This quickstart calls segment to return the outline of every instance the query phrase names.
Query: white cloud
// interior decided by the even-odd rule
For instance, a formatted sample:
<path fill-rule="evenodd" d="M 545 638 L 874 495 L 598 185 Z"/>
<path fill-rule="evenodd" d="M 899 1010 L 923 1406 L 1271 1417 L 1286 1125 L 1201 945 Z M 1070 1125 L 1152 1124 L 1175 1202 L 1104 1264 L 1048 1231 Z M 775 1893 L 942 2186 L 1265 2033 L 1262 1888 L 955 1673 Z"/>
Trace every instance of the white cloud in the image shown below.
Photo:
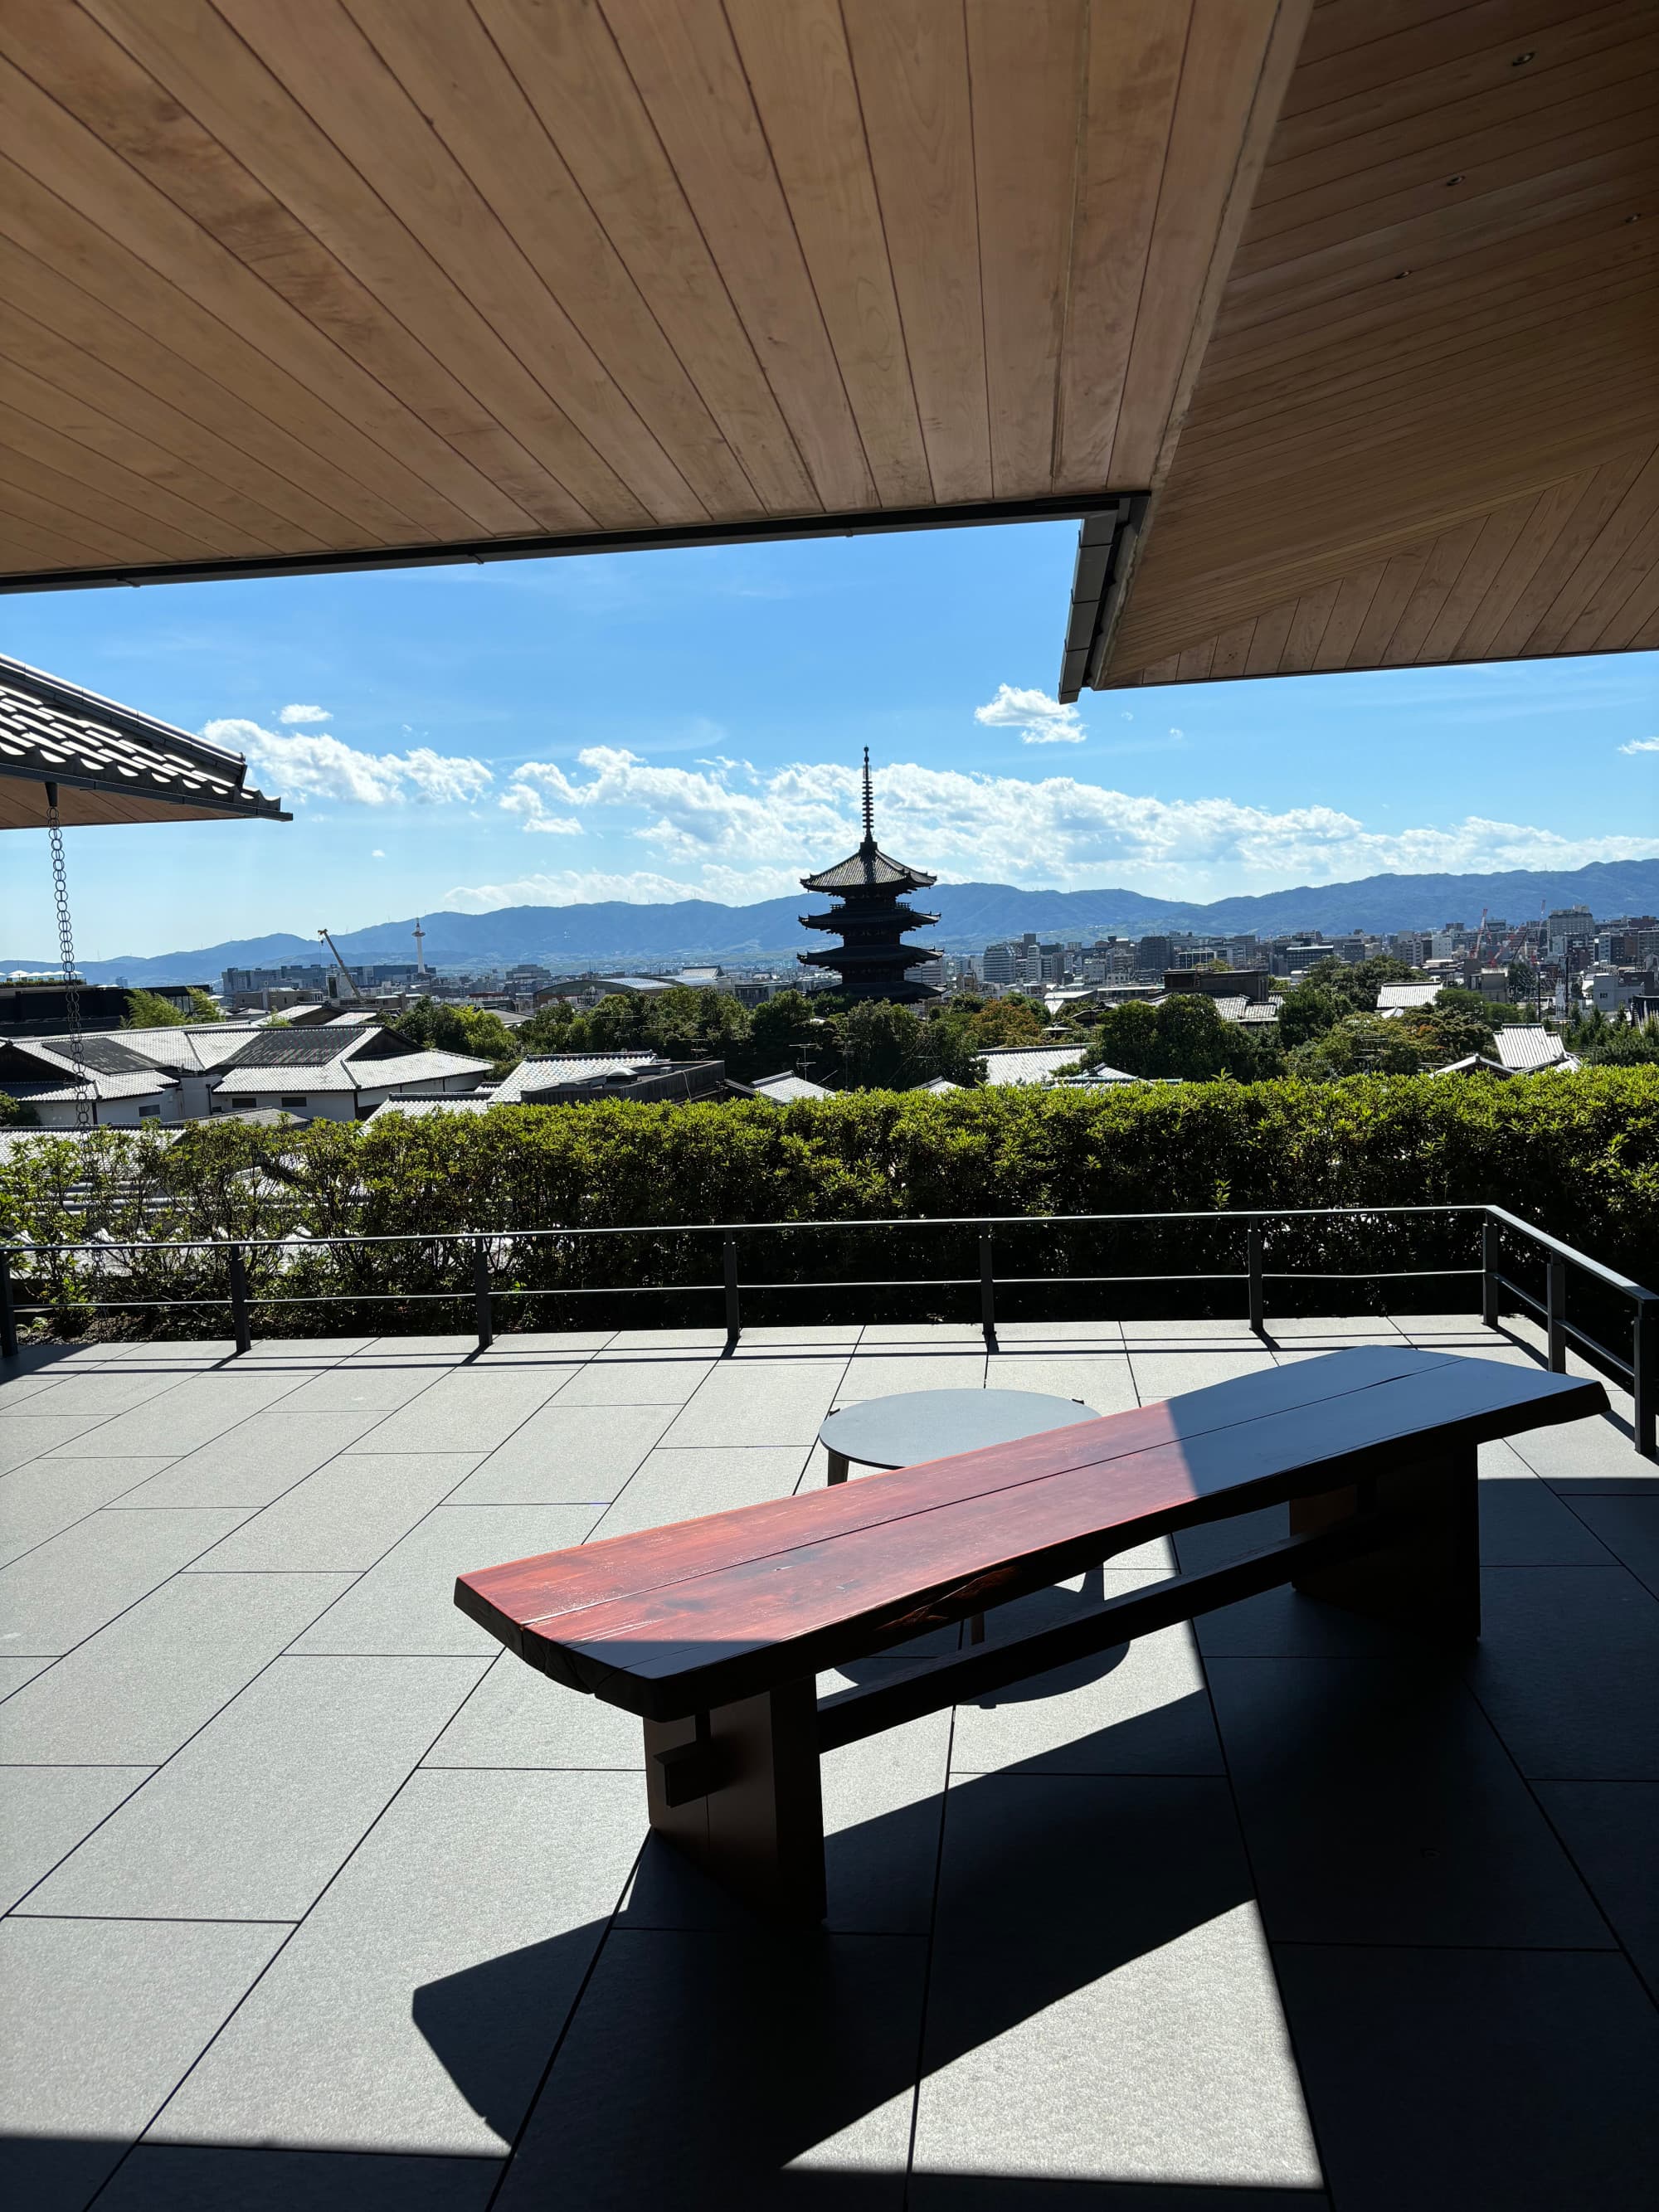
<path fill-rule="evenodd" d="M 521 781 L 515 782 L 497 803 L 501 809 L 520 817 L 522 828 L 528 832 L 560 835 L 581 835 L 584 827 L 577 817 L 549 815 L 539 793 Z"/>
<path fill-rule="evenodd" d="M 1634 755 L 1650 752 L 1659 753 L 1659 736 L 1649 738 L 1631 741 L 1620 746 L 1619 750 L 1624 755 Z"/>
<path fill-rule="evenodd" d="M 378 860 L 386 859 L 385 852 L 380 848 L 374 848 L 370 854 L 371 859 Z"/>
<path fill-rule="evenodd" d="M 1178 739 L 1184 738 L 1185 733 L 1182 728 L 1175 726 L 1170 726 L 1168 732 L 1170 737 Z"/>
<path fill-rule="evenodd" d="M 1006 684 L 1000 684 L 995 699 L 975 709 L 975 719 L 986 726 L 1018 728 L 1026 744 L 1083 742 L 1086 735 L 1075 705 L 1063 705 L 1038 689 L 1012 687 Z"/>
<path fill-rule="evenodd" d="M 1481 872 L 1522 868 L 1571 869 L 1595 861 L 1651 856 L 1654 837 L 1566 838 L 1550 830 L 1474 817 L 1449 825 L 1377 831 L 1353 816 L 1320 805 L 1276 811 L 1217 797 L 1164 801 L 1060 775 L 1031 780 L 896 764 L 875 774 L 877 832 L 884 849 L 949 878 L 1073 888 L 1121 885 L 1164 896 L 1200 898 L 1392 872 Z M 516 772 L 504 802 L 532 829 L 546 821 L 580 822 L 597 835 L 625 837 L 648 849 L 650 862 L 637 871 L 540 873 L 451 890 L 449 902 L 483 910 L 500 904 L 622 898 L 643 903 L 697 896 L 737 903 L 793 892 L 801 875 L 843 855 L 858 843 L 860 776 L 851 763 L 793 763 L 760 775 L 729 770 L 655 765 L 623 749 L 596 746 L 580 753 L 576 770 L 532 761 Z"/>
<path fill-rule="evenodd" d="M 316 704 L 292 703 L 281 708 L 278 719 L 285 726 L 316 724 L 325 722 L 331 719 L 331 712 Z"/>
<path fill-rule="evenodd" d="M 349 746 L 334 735 L 319 732 L 283 736 L 241 718 L 210 721 L 203 733 L 210 741 L 246 754 L 287 798 L 307 801 L 316 797 L 376 806 L 410 800 L 428 805 L 465 801 L 478 798 L 493 782 L 492 772 L 483 763 L 470 757 L 441 755 L 427 747 L 412 747 L 406 754 L 371 754 Z"/>

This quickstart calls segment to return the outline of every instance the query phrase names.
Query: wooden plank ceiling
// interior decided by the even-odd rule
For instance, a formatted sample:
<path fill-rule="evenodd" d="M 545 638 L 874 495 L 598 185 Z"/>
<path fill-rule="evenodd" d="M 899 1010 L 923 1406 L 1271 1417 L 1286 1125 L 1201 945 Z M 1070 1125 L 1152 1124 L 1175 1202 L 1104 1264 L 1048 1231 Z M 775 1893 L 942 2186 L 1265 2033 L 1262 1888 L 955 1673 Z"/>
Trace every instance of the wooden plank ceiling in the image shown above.
<path fill-rule="evenodd" d="M 1102 687 L 1659 647 L 1659 11 L 1652 0 L 1577 6 L 1565 0 L 1328 0 L 1313 12 L 1178 440 L 1157 489 Z"/>
<path fill-rule="evenodd" d="M 0 575 L 37 582 L 196 573 L 640 533 L 647 537 L 1044 501 L 1079 511 L 1105 490 L 1145 489 L 1164 459 L 1308 18 L 1304 0 L 6 0 L 0 131 Z"/>

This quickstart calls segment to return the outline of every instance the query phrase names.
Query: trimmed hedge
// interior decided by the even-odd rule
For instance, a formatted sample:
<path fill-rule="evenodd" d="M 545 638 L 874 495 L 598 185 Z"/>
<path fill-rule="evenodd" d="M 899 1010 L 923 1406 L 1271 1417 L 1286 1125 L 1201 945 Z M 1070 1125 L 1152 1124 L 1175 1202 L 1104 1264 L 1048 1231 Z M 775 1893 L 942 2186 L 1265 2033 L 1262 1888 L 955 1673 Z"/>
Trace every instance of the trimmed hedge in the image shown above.
<path fill-rule="evenodd" d="M 0 1170 L 0 1235 L 39 1244 L 98 1234 L 123 1248 L 131 1296 L 222 1296 L 221 1255 L 132 1252 L 129 1239 L 285 1237 L 288 1246 L 255 1257 L 254 1291 L 272 1300 L 325 1295 L 339 1304 L 269 1306 L 259 1334 L 470 1325 L 465 1306 L 420 1307 L 413 1292 L 471 1294 L 471 1250 L 439 1241 L 444 1230 L 487 1230 L 495 1286 L 532 1292 L 650 1282 L 718 1284 L 719 1238 L 668 1235 L 586 1240 L 512 1237 L 514 1230 L 930 1218 L 1496 1201 L 1639 1279 L 1659 1273 L 1659 1069 L 1636 1067 L 1512 1081 L 1384 1078 L 1059 1091 L 1007 1089 L 953 1096 L 854 1091 L 793 1105 L 606 1103 L 274 1129 L 210 1121 L 169 1141 L 146 1130 L 14 1144 Z M 1041 1276 L 1073 1310 L 1154 1311 L 1164 1293 L 1067 1290 L 1079 1274 L 1237 1273 L 1243 1266 L 1241 1224 L 1191 1222 L 1162 1227 L 998 1231 L 998 1274 Z M 1478 1240 L 1471 1224 L 1376 1218 L 1277 1226 L 1268 1235 L 1268 1269 L 1320 1269 L 1356 1279 L 1310 1293 L 1313 1310 L 1409 1302 L 1373 1279 L 1397 1267 L 1471 1265 Z M 895 1231 L 863 1231 L 739 1240 L 745 1280 L 978 1274 L 975 1233 Z M 90 1282 L 83 1264 L 18 1255 L 20 1298 L 52 1303 L 72 1327 Z M 967 1288 L 896 1300 L 864 1293 L 837 1310 L 978 1312 Z M 530 1297 L 501 1326 L 577 1326 L 589 1317 L 570 1299 Z M 779 1295 L 759 1318 L 822 1317 L 836 1301 Z M 719 1316 L 706 1291 L 679 1314 L 635 1300 L 640 1322 Z M 330 1254 L 311 1240 L 343 1233 L 422 1240 Z M 1212 1310 L 1239 1310 L 1243 1291 L 1223 1283 L 1203 1297 Z M 1469 1292 L 1439 1285 L 1414 1302 L 1459 1307 Z M 373 1291 L 411 1299 L 394 1310 L 354 1304 Z M 589 1300 L 593 1320 L 619 1318 L 623 1299 Z M 201 1311 L 201 1328 L 222 1334 L 223 1312 Z"/>

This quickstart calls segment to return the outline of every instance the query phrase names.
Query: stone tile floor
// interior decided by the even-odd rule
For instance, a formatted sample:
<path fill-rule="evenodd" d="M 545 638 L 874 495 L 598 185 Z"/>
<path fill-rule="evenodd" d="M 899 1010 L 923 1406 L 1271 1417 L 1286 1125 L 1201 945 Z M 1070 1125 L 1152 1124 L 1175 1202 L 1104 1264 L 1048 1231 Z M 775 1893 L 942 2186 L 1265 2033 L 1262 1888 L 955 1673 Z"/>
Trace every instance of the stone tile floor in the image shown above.
<path fill-rule="evenodd" d="M 646 1836 L 636 1727 L 501 1655 L 449 1601 L 456 1571 L 821 1483 L 816 1429 L 833 1406 L 889 1390 L 995 1382 L 1119 1408 L 1261 1365 L 1396 1333 L 1386 1321 L 1281 1322 L 1266 1346 L 1231 1322 L 1011 1325 L 988 1361 L 975 1330 L 947 1327 L 755 1330 L 726 1360 L 717 1334 L 692 1331 L 505 1338 L 487 1355 L 451 1337 L 228 1346 L 161 1345 L 27 1352 L 0 1385 L 0 1856 L 8 2201 L 31 2212 L 243 2207 L 381 2212 L 631 2212 L 645 2206 L 1249 2212 L 1292 2205 L 1355 2212 L 1650 2207 L 1659 2153 L 1659 1470 L 1632 1453 L 1629 1409 L 1482 1454 L 1486 1635 L 1474 1653 L 1440 1656 L 1281 1591 L 827 1759 L 830 1913 L 823 1933 L 783 1938 L 758 1929 Z M 1152 1579 L 1174 1562 L 1161 1543 L 991 1620 L 992 1633 Z M 1412 1340 L 1509 1360 L 1534 1356 L 1524 1325 L 1496 1334 L 1458 1316 L 1401 1320 Z M 1273 1534 L 1261 1515 L 1175 1544 L 1188 1569 Z"/>

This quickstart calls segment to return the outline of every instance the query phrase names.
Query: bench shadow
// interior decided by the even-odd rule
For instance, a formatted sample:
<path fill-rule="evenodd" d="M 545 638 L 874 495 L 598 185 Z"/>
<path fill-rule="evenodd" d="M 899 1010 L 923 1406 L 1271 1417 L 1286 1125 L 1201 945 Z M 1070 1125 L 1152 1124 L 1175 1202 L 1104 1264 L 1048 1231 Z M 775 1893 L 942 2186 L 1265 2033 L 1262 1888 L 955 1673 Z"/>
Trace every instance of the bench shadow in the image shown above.
<path fill-rule="evenodd" d="M 1012 2175 L 938 2176 L 906 2200 L 911 2095 L 919 2075 L 939 2072 L 1102 1978 L 1234 1910 L 1254 1893 L 1222 1780 L 1097 1771 L 1115 1742 L 1130 1766 L 1171 1708 L 1097 1734 L 1030 1770 L 975 1777 L 927 1802 L 930 1853 L 948 1825 L 933 1966 L 924 1936 L 836 1928 L 779 1931 L 744 1915 L 669 1848 L 651 1838 L 635 1887 L 643 1909 L 613 1920 L 558 2048 L 497 2203 L 500 2207 L 801 2206 L 976 2208 L 1048 2204 L 1194 2209 L 1283 2204 L 1284 2191 L 1029 2183 Z M 413 1993 L 414 2022 L 468 2103 L 509 2141 L 524 2124 L 523 2095 L 492 2057 L 502 2020 L 534 2018 L 538 1991 L 556 1985 L 573 1949 L 593 1945 L 591 1926 L 429 1983 Z M 915 1869 L 919 1806 L 906 1806 L 838 1832 L 827 1839 L 832 1924 L 836 1895 L 876 1895 L 884 1869 L 898 1887 Z"/>

